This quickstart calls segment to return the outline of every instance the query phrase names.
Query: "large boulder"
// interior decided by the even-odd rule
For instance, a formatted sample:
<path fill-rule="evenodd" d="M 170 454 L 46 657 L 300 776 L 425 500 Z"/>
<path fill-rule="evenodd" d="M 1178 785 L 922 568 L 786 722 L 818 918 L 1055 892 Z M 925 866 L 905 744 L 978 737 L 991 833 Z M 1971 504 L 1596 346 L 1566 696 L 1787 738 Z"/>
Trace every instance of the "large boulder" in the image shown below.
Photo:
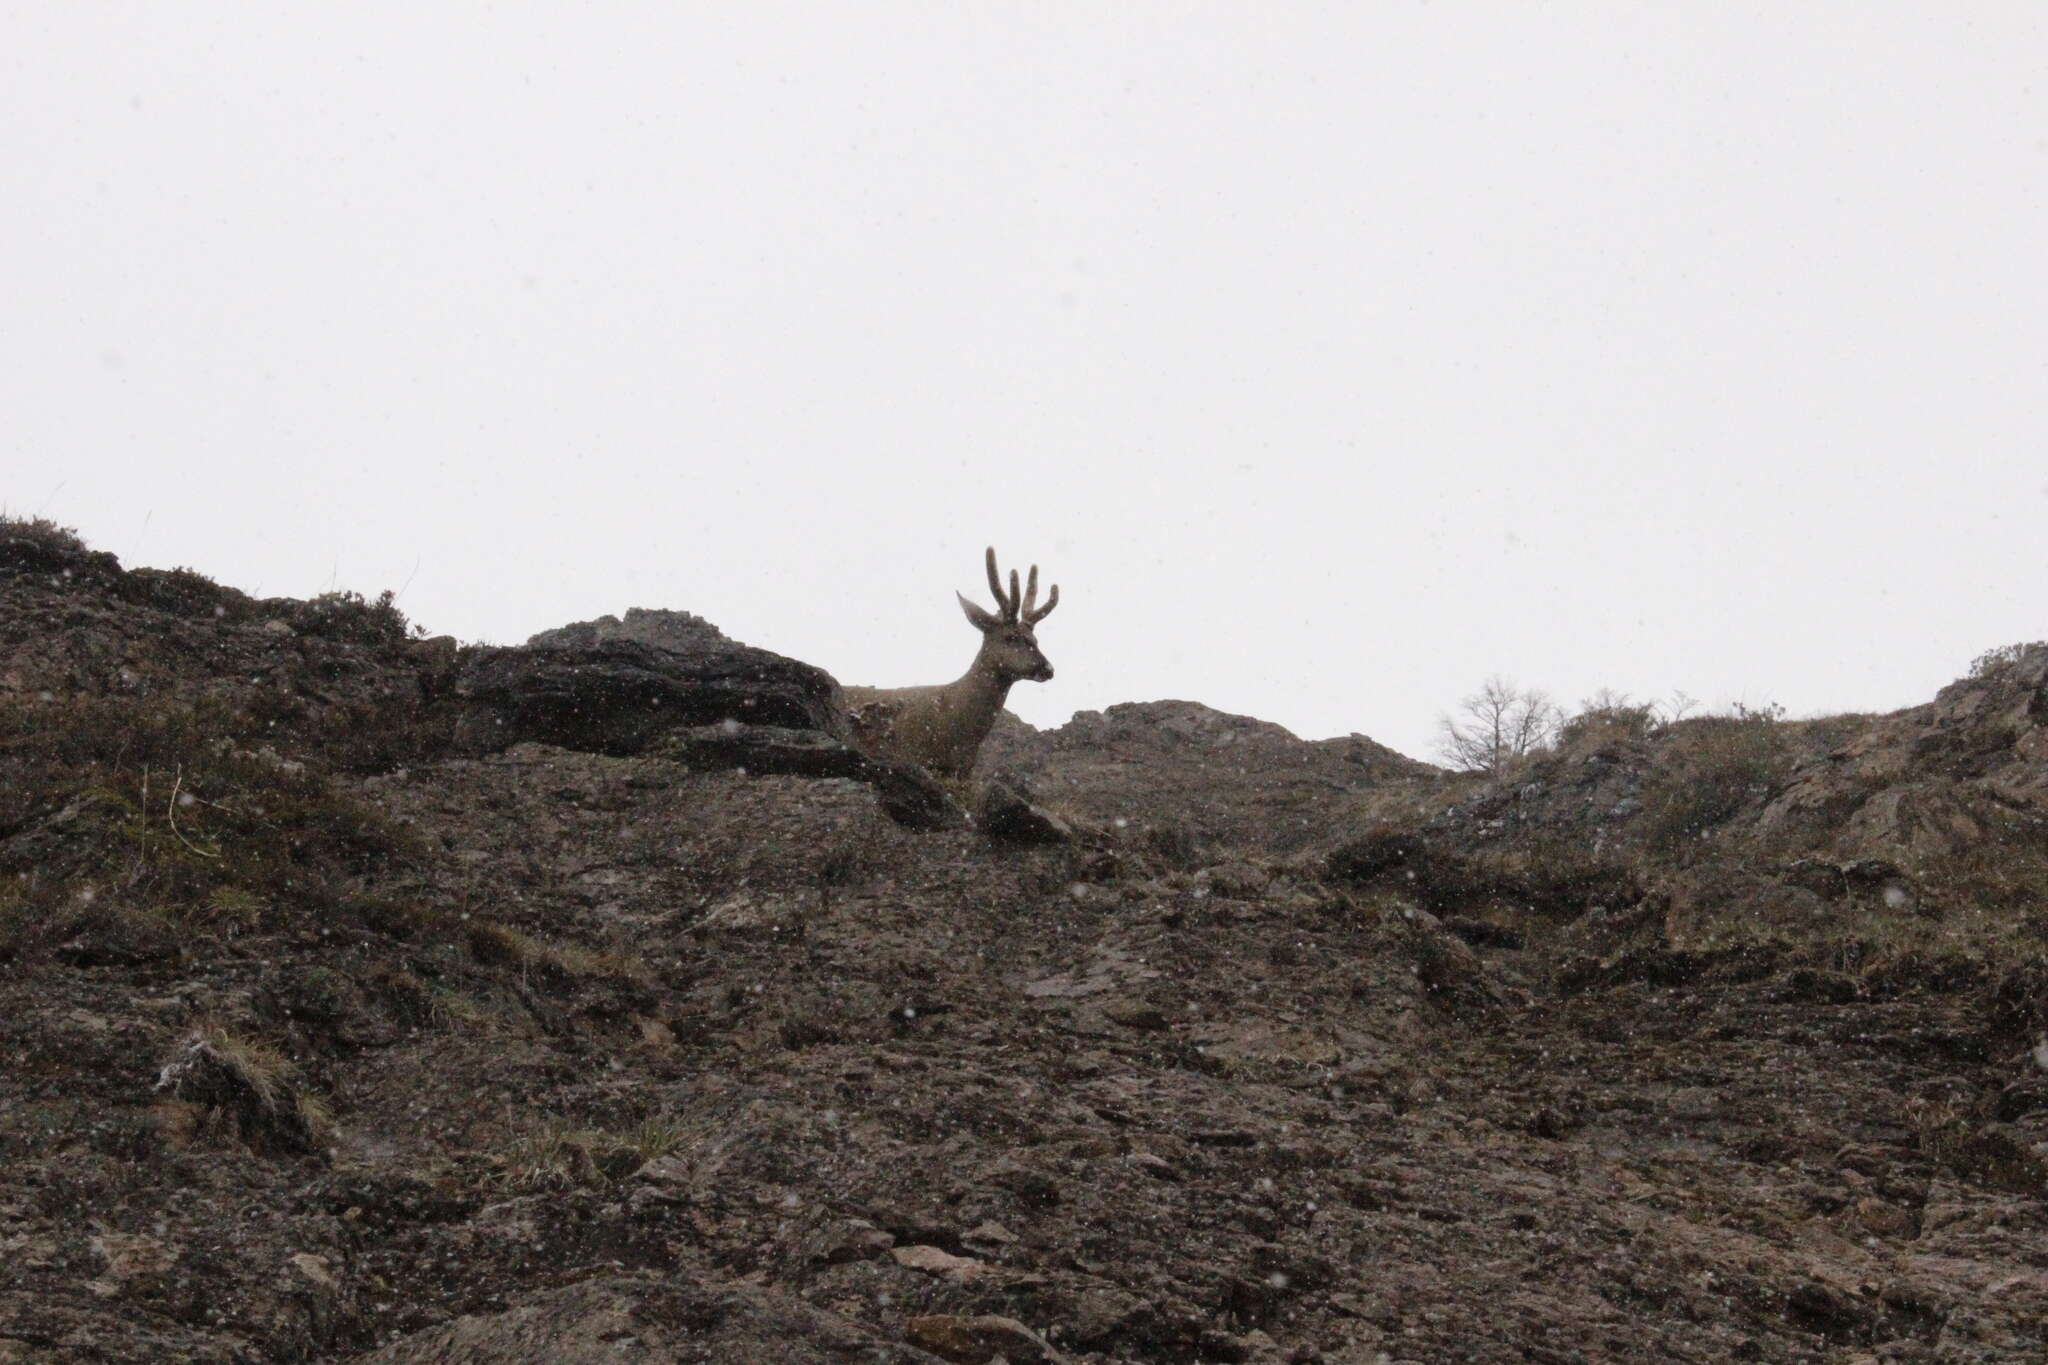
<path fill-rule="evenodd" d="M 526 741 L 615 756 L 654 753 L 696 769 L 858 780 L 873 785 L 884 810 L 901 824 L 923 828 L 955 827 L 966 818 L 956 802 L 922 770 L 871 758 L 848 745 L 848 725 L 838 686 L 829 674 L 809 664 L 731 640 L 709 623 L 689 613 L 633 609 L 622 619 L 609 616 L 540 633 L 525 646 L 466 650 L 452 684 L 462 711 L 457 743 L 473 752 L 495 752 Z"/>
<path fill-rule="evenodd" d="M 630 638 L 597 639 L 584 645 L 554 643 L 506 648 L 485 647 L 466 653 L 453 689 L 467 709 L 461 731 L 468 747 L 492 752 L 526 740 L 621 756 L 639 753 L 660 736 L 674 730 L 733 722 L 821 732 L 842 740 L 846 730 L 834 680 L 815 666 L 731 641 L 713 631 L 658 646 Z"/>

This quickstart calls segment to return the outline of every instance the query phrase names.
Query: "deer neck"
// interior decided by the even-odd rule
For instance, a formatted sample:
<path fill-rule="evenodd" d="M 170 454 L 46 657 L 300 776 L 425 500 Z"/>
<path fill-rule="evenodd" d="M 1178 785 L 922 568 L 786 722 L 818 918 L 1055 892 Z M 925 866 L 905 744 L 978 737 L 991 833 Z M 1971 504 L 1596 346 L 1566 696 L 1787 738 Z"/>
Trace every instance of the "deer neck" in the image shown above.
<path fill-rule="evenodd" d="M 971 717 L 984 732 L 992 725 L 995 717 L 1002 709 L 1014 680 L 1005 676 L 987 657 L 985 648 L 967 672 L 951 686 L 959 713 L 963 718 Z"/>

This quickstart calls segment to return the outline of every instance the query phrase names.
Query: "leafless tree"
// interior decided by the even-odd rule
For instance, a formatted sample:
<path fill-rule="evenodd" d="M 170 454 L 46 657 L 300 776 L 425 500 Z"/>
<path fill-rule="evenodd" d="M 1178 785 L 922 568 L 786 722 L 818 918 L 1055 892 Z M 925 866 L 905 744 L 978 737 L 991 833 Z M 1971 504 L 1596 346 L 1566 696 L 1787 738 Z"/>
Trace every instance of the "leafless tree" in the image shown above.
<path fill-rule="evenodd" d="M 1449 764 L 1464 771 L 1483 772 L 1497 778 L 1511 762 L 1550 742 L 1564 718 L 1561 708 L 1540 690 L 1519 688 L 1510 681 L 1497 675 L 1489 677 L 1478 692 L 1462 700 L 1458 712 L 1439 717 L 1439 751 Z"/>

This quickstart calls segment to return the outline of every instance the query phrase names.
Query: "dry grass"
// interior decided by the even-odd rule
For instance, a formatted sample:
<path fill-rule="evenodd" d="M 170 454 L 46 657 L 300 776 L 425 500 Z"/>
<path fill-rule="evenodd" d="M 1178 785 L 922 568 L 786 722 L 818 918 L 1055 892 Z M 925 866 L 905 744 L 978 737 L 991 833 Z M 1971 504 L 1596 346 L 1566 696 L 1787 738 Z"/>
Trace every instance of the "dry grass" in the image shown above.
<path fill-rule="evenodd" d="M 645 967 L 619 952 L 597 950 L 571 942 L 552 942 L 509 926 L 486 920 L 471 920 L 464 929 L 471 954 L 484 965 L 506 967 L 518 972 L 568 982 L 587 980 L 623 980 L 641 985 L 648 981 Z"/>
<path fill-rule="evenodd" d="M 2037 1195 L 2048 1186 L 2048 1164 L 2035 1155 L 2021 1138 L 2002 1125 L 1988 1124 L 1967 1108 L 1949 1100 L 1916 1100 L 1908 1102 L 1907 1113 L 1920 1153 L 1958 1178 L 2030 1195 Z"/>
<path fill-rule="evenodd" d="M 1973 679 L 1993 676 L 2004 671 L 2038 650 L 2048 649 L 2048 641 L 2019 642 L 1987 650 L 1975 658 L 1969 668 L 1968 676 Z"/>
<path fill-rule="evenodd" d="M 80 698 L 54 702 L 11 697 L 0 701 L 0 838 L 12 833 L 20 865 L 0 866 L 0 874 L 24 874 L 50 911 L 87 892 L 121 905 L 154 909 L 194 933 L 241 934 L 281 922 L 293 912 L 332 910 L 349 885 L 418 854 L 414 838 L 374 808 L 349 796 L 310 768 L 248 746 L 255 720 L 215 700 L 188 705 L 136 698 Z M 9 934 L 0 927 L 0 953 Z"/>
<path fill-rule="evenodd" d="M 1752 803 L 1762 799 L 1789 774 L 1792 755 L 1780 721 L 1772 711 L 1695 718 L 1675 723 L 1662 730 L 1657 767 L 1642 791 L 1643 813 L 1639 827 L 1651 848 L 1670 852 L 1704 835 Z"/>
<path fill-rule="evenodd" d="M 663 1116 L 650 1117 L 623 1133 L 578 1126 L 559 1118 L 544 1119 L 516 1140 L 499 1166 L 498 1182 L 508 1189 L 524 1192 L 565 1189 L 577 1186 L 604 1187 L 626 1178 L 648 1162 L 676 1151 L 687 1141 L 687 1131 L 679 1121 Z"/>
<path fill-rule="evenodd" d="M 260 1152 L 309 1152 L 319 1149 L 332 1130 L 331 1116 L 324 1102 L 303 1090 L 296 1066 L 274 1046 L 211 1024 L 188 1033 L 162 1068 L 155 1088 L 169 1098 L 194 1106 L 201 1116 L 199 1131 L 229 1136 Z"/>

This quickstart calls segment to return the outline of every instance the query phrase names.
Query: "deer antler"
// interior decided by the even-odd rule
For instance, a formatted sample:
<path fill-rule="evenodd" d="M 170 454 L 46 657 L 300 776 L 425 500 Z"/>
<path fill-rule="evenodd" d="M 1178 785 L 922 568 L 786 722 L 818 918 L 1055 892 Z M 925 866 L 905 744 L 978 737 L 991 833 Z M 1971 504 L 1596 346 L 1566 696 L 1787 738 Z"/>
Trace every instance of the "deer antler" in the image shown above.
<path fill-rule="evenodd" d="M 1038 569 L 1035 564 L 1031 567 L 1021 613 L 1024 624 L 1033 625 L 1056 607 L 1058 600 L 1058 585 L 1053 585 L 1042 609 L 1035 606 L 1038 589 Z"/>
<path fill-rule="evenodd" d="M 1004 621 L 1012 622 L 1018 619 L 1018 609 L 1014 597 L 1005 593 L 998 571 L 994 548 L 990 546 L 986 549 L 985 563 L 989 585 Z M 1012 571 L 1013 591 L 1015 575 Z"/>
<path fill-rule="evenodd" d="M 1005 622 L 1032 625 L 1052 611 L 1058 602 L 1058 586 L 1053 584 L 1043 607 L 1036 606 L 1038 591 L 1038 565 L 1031 566 L 1027 585 L 1020 589 L 1018 572 L 1013 568 L 1010 572 L 1008 589 L 1004 587 L 997 566 L 995 552 L 992 546 L 986 549 L 985 564 L 989 585 Z"/>

